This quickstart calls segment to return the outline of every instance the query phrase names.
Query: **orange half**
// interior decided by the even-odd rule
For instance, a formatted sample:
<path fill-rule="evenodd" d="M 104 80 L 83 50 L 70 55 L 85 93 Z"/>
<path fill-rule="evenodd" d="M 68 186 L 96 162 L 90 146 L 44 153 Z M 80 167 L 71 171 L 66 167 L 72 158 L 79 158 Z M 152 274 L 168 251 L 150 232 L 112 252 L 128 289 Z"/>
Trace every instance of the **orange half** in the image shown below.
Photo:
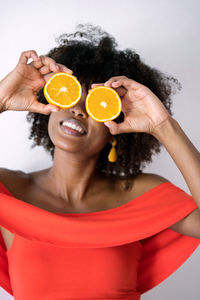
<path fill-rule="evenodd" d="M 75 76 L 65 73 L 61 72 L 53 75 L 47 82 L 44 87 L 44 95 L 46 99 L 49 103 L 66 109 L 73 106 L 80 100 L 82 92 L 82 88 L 80 83 Z"/>
<path fill-rule="evenodd" d="M 111 120 L 112 120 L 118 117 L 121 111 L 122 107 L 121 99 L 117 92 L 112 88 L 103 86 L 98 86 L 100 87 L 93 88 L 88 94 L 86 98 L 85 107 L 86 105 L 86 110 L 89 116 L 96 121 L 101 122 L 105 122 Z"/>

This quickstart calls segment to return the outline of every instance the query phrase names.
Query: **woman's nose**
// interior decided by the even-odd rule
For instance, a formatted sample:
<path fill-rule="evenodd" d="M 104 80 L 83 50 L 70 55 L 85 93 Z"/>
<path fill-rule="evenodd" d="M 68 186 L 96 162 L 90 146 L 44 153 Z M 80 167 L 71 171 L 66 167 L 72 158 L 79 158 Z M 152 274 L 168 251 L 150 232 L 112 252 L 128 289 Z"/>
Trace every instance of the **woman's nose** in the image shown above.
<path fill-rule="evenodd" d="M 86 108 L 82 106 L 84 105 L 76 105 L 74 106 L 70 108 L 69 107 L 70 112 L 76 116 L 76 117 L 80 117 L 85 119 L 88 116 L 86 110 L 84 109 Z"/>

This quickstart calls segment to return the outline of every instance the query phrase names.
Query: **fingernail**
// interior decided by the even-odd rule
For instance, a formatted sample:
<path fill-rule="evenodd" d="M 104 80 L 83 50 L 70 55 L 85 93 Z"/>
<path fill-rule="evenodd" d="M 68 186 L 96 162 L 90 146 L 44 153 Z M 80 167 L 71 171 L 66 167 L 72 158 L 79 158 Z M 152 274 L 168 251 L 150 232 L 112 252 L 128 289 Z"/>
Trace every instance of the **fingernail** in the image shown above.
<path fill-rule="evenodd" d="M 58 112 L 58 110 L 57 109 L 53 109 L 50 111 L 54 112 Z"/>
<path fill-rule="evenodd" d="M 111 127 L 111 124 L 108 122 L 104 122 L 104 123 L 107 127 Z"/>

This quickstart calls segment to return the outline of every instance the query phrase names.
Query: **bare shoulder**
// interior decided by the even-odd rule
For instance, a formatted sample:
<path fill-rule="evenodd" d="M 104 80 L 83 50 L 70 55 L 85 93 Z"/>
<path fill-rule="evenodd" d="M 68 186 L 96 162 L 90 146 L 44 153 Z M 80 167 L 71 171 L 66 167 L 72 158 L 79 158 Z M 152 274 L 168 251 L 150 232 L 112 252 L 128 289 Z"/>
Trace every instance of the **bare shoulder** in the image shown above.
<path fill-rule="evenodd" d="M 16 175 L 17 171 L 8 169 L 6 168 L 0 168 L 0 182 L 7 187 L 7 185 L 10 183 L 8 182 L 12 182 Z"/>
<path fill-rule="evenodd" d="M 13 170 L 5 168 L 0 168 L 0 180 L 4 186 L 5 185 L 7 187 L 16 185 L 20 180 L 21 179 L 27 177 L 27 174 L 22 171 L 18 170 Z"/>
<path fill-rule="evenodd" d="M 141 193 L 141 194 L 146 192 L 163 183 L 170 182 L 167 178 L 164 177 L 157 174 L 151 173 L 141 173 L 143 174 L 139 174 L 137 178 L 138 183 L 138 187 Z"/>
<path fill-rule="evenodd" d="M 25 190 L 26 187 L 29 180 L 29 178 L 28 174 L 20 170 L 13 170 L 5 168 L 0 168 L 0 181 L 10 192 L 15 197 L 21 199 L 21 195 Z"/>
<path fill-rule="evenodd" d="M 160 183 L 163 182 L 168 182 L 169 180 L 162 176 L 154 173 L 143 173 L 142 172 L 143 176 L 145 176 L 147 180 L 156 181 Z"/>
<path fill-rule="evenodd" d="M 7 169 L 9 168 L 0 168 L 0 179 L 6 178 L 17 173 L 17 172 L 21 172 L 22 171 Z"/>

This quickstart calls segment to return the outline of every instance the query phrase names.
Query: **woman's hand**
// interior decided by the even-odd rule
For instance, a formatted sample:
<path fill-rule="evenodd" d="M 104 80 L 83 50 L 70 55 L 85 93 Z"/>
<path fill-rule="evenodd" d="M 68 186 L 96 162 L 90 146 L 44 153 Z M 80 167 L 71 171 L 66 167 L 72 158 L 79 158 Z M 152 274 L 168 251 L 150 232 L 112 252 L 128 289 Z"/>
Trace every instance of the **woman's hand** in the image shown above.
<path fill-rule="evenodd" d="M 70 74 L 74 73 L 72 71 L 63 65 L 56 63 L 52 58 L 45 56 L 38 56 L 35 50 L 33 50 L 22 52 L 17 65 L 7 76 L 0 81 L 0 112 L 3 111 L 9 110 L 26 111 L 35 112 L 47 115 L 51 113 L 52 109 L 60 110 L 57 106 L 50 104 L 46 104 L 40 103 L 37 99 L 36 95 L 39 90 L 43 88 L 46 83 L 53 74 L 57 72 L 65 72 Z M 29 58 L 33 59 L 32 63 L 27 64 Z"/>
<path fill-rule="evenodd" d="M 117 76 L 109 79 L 106 83 L 102 84 L 92 84 L 92 88 L 104 85 L 115 89 L 118 93 L 122 100 L 122 111 L 124 114 L 124 121 L 118 124 L 113 121 L 105 122 L 104 124 L 109 127 L 110 132 L 114 135 L 116 134 L 134 132 L 143 132 L 153 134 L 155 128 L 168 118 L 171 117 L 167 110 L 159 99 L 150 89 L 143 85 L 135 81 L 124 76 Z"/>

